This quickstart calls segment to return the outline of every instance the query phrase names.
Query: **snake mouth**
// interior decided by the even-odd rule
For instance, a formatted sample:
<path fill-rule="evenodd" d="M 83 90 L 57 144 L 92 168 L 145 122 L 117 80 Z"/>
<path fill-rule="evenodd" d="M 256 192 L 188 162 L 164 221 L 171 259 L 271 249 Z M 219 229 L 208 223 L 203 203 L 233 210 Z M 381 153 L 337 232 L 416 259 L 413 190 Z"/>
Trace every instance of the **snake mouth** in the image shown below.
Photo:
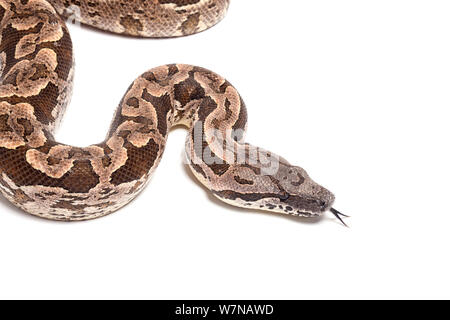
<path fill-rule="evenodd" d="M 319 200 L 321 201 L 318 201 L 322 214 L 323 213 L 329 210 L 330 210 L 331 206 L 332 205 L 328 202 L 323 200 Z"/>
<path fill-rule="evenodd" d="M 344 214 L 332 207 L 332 206 L 334 202 L 334 196 L 332 196 L 327 200 L 329 201 L 323 200 L 316 200 L 311 202 L 313 202 L 321 209 L 319 210 L 315 210 L 311 207 L 307 210 L 299 210 L 298 209 L 297 214 L 305 217 L 319 217 L 323 215 L 324 213 L 330 211 L 345 227 L 349 226 L 343 221 L 343 217 L 347 218 L 351 217 L 349 216 Z"/>

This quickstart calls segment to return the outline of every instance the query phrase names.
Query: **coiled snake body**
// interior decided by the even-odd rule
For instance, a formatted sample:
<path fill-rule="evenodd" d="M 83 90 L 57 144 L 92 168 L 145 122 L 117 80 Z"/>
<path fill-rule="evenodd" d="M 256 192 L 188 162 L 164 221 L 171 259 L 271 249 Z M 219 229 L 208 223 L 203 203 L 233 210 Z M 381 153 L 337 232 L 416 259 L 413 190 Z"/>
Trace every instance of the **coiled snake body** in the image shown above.
<path fill-rule="evenodd" d="M 189 130 L 186 142 L 187 159 L 194 175 L 218 198 L 233 205 L 307 217 L 320 215 L 331 208 L 334 198 L 331 193 L 311 180 L 304 170 L 271 153 L 243 142 L 247 113 L 244 103 L 235 88 L 221 76 L 202 68 L 186 65 L 165 65 L 145 72 L 132 83 L 117 109 L 107 136 L 103 142 L 82 149 L 56 142 L 53 136 L 71 96 L 73 69 L 72 45 L 68 31 L 60 16 L 71 17 L 75 11 L 75 18 L 82 23 L 108 31 L 143 37 L 171 37 L 191 34 L 207 29 L 219 21 L 225 14 L 229 0 L 152 0 L 148 1 L 128 0 L 0 0 L 0 73 L 0 189 L 3 195 L 16 206 L 34 215 L 48 219 L 69 221 L 90 219 L 106 215 L 124 206 L 142 190 L 161 159 L 169 129 L 175 125 L 185 125 Z"/>

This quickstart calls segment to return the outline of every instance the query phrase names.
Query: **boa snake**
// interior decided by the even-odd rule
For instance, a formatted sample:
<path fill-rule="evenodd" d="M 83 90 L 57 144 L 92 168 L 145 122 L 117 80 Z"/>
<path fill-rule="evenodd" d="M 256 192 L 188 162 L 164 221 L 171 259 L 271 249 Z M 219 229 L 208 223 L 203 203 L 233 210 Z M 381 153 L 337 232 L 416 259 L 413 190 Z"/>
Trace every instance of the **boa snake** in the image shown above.
<path fill-rule="evenodd" d="M 70 17 L 74 11 L 79 22 L 107 31 L 141 37 L 170 37 L 188 35 L 205 30 L 220 21 L 228 8 L 229 0 L 0 0 L 0 192 L 13 204 L 31 214 L 48 219 L 68 221 L 92 219 L 106 215 L 124 206 L 142 190 L 160 161 L 170 128 L 176 125 L 184 125 L 190 130 L 186 140 L 186 153 L 189 165 L 197 179 L 219 199 L 236 206 L 306 217 L 319 216 L 329 210 L 339 218 L 341 214 L 331 207 L 335 197 L 329 191 L 312 181 L 302 168 L 291 165 L 284 159 L 272 153 L 243 142 L 247 119 L 247 112 L 243 101 L 234 87 L 222 77 L 203 68 L 186 65 L 166 65 L 146 71 L 132 83 L 119 105 L 106 138 L 103 142 L 83 148 L 58 143 L 53 136 L 70 98 L 73 78 L 73 57 L 71 40 L 66 26 L 61 17 Z"/>

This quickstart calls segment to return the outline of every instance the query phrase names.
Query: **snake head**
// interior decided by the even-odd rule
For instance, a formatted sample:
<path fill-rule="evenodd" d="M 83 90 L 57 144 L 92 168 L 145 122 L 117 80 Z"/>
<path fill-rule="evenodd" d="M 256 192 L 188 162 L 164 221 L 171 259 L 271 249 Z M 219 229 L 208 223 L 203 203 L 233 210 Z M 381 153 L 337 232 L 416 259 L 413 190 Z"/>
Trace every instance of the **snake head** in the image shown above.
<path fill-rule="evenodd" d="M 214 191 L 215 196 L 223 201 L 236 206 L 296 216 L 311 217 L 318 217 L 323 215 L 326 211 L 330 210 L 335 198 L 332 193 L 312 180 L 303 168 L 296 166 L 292 166 L 282 158 L 277 169 L 268 174 L 256 167 L 249 167 L 249 165 L 239 165 L 230 171 L 233 181 L 222 182 L 218 187 L 221 188 L 226 187 L 226 190 Z M 217 189 L 213 187 L 210 189 Z"/>
<path fill-rule="evenodd" d="M 326 211 L 330 210 L 335 198 L 333 194 L 325 188 L 313 181 L 309 176 L 305 170 L 297 166 L 285 165 L 281 165 L 278 171 L 271 179 L 274 184 L 275 182 L 280 192 L 279 203 L 278 208 L 289 214 L 311 217 L 323 215 Z"/>

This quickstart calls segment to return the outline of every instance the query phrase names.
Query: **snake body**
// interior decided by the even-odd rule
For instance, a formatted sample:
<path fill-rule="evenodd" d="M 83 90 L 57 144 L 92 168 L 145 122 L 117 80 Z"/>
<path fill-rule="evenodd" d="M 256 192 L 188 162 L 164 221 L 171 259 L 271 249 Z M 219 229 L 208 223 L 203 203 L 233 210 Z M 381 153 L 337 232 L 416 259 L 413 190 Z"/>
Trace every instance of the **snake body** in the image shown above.
<path fill-rule="evenodd" d="M 70 17 L 70 12 L 78 12 L 77 18 L 80 22 L 108 31 L 146 37 L 171 37 L 196 33 L 214 25 L 225 15 L 229 0 L 111 0 L 0 0 L 0 192 L 13 204 L 31 214 L 48 219 L 68 221 L 92 219 L 106 215 L 120 208 L 132 200 L 145 186 L 161 159 L 170 129 L 176 125 L 184 125 L 189 131 L 186 141 L 186 154 L 189 166 L 197 179 L 219 199 L 236 206 L 306 217 L 319 216 L 331 208 L 334 198 L 333 194 L 313 181 L 302 168 L 290 164 L 284 159 L 272 153 L 244 142 L 247 119 L 246 107 L 237 90 L 224 78 L 206 69 L 187 65 L 166 65 L 149 70 L 137 78 L 126 92 L 115 113 L 109 132 L 103 142 L 83 148 L 66 145 L 55 141 L 54 135 L 71 95 L 73 72 L 72 45 L 68 31 L 62 17 Z"/>

